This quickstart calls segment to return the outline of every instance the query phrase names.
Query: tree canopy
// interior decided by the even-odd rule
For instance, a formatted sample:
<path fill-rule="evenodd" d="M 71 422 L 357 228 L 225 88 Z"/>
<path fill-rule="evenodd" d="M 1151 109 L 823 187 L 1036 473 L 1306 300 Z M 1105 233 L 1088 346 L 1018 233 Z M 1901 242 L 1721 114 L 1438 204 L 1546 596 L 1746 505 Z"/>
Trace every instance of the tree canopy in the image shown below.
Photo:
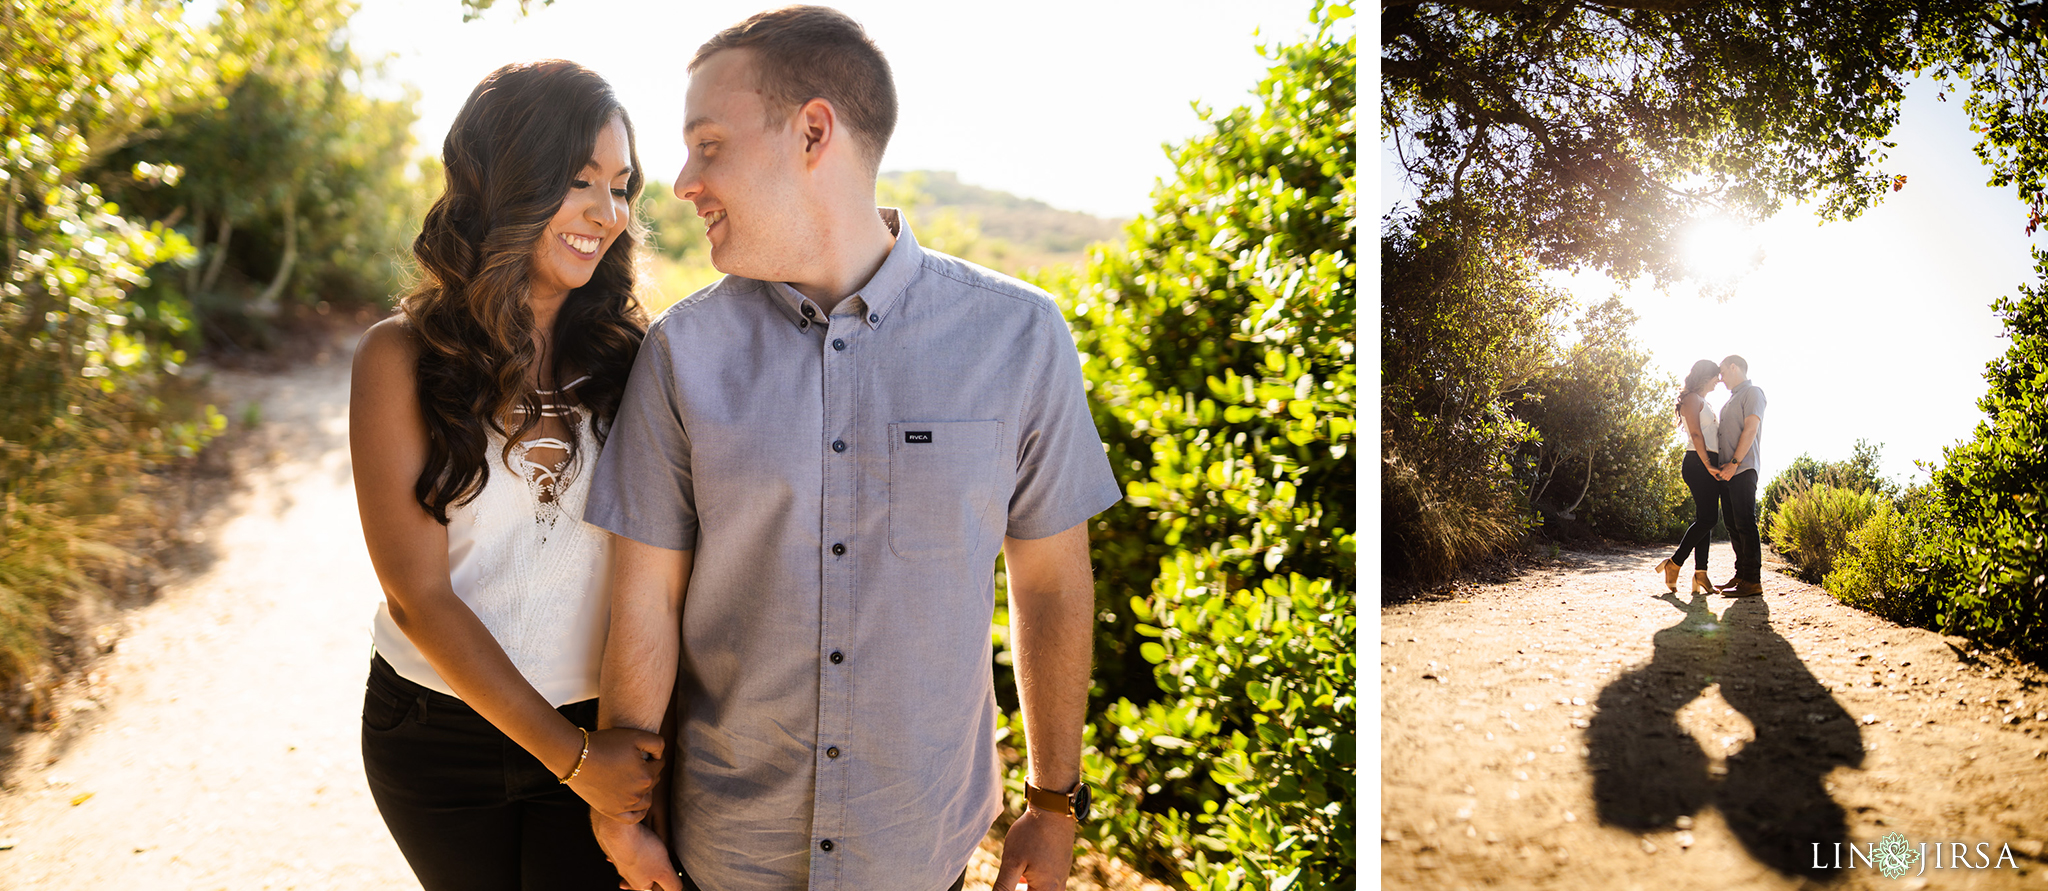
<path fill-rule="evenodd" d="M 1827 217 L 1853 217 L 1905 182 L 1880 169 L 1908 78 L 1926 62 L 1923 49 L 1959 21 L 1968 4 L 1895 0 L 1849 4 L 1664 0 L 1607 3 L 1426 0 L 1388 3 L 1382 10 L 1383 134 L 1425 202 L 1455 201 L 1474 208 L 1473 231 L 1514 234 L 1546 268 L 1592 267 L 1624 279 L 1646 273 L 1667 282 L 1684 276 L 1670 247 L 1687 220 L 1721 213 L 1747 221 L 1769 216 L 1787 202 L 1818 196 Z"/>

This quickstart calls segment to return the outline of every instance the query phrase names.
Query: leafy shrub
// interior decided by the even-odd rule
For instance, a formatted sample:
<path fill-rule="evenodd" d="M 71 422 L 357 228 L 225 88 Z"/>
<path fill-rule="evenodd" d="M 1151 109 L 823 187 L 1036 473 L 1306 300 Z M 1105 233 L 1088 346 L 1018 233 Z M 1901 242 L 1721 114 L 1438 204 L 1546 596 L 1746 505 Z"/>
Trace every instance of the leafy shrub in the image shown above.
<path fill-rule="evenodd" d="M 202 35 L 213 63 L 188 90 L 212 94 L 218 101 L 179 103 L 159 110 L 144 129 L 106 155 L 106 164 L 84 173 L 133 213 L 177 227 L 200 255 L 177 274 L 160 273 L 139 299 L 189 305 L 193 319 L 192 339 L 218 349 L 265 349 L 275 345 L 279 324 L 322 301 L 346 305 L 381 304 L 398 291 L 420 217 L 439 186 L 439 177 L 407 178 L 415 116 L 409 99 L 374 99 L 361 86 L 374 72 L 351 50 L 346 33 L 356 0 L 307 0 L 286 4 L 228 0 Z M 132 177 L 131 167 L 151 163 L 174 165 L 182 174 L 174 178 Z"/>
<path fill-rule="evenodd" d="M 175 4 L 130 4 L 116 10 L 94 5 L 15 4 L 8 7 L 7 39 L 0 41 L 0 143 L 0 195 L 4 195 L 5 246 L 0 252 L 0 693 L 8 692 L 43 659 L 52 616 L 132 559 L 114 544 L 125 526 L 152 513 L 138 495 L 139 471 L 151 462 L 194 450 L 225 423 L 216 411 L 167 407 L 167 380 L 186 357 L 154 334 L 190 326 L 177 305 L 141 306 L 131 299 L 152 266 L 189 257 L 191 248 L 176 232 L 131 218 L 79 174 L 98 157 L 156 114 L 179 103 L 211 100 L 192 85 L 203 49 L 198 34 L 176 22 Z M 153 165 L 136 167 L 136 176 L 176 176 Z"/>
<path fill-rule="evenodd" d="M 1544 367 L 1555 331 L 1549 316 L 1566 305 L 1569 295 L 1543 284 L 1534 265 L 1514 254 L 1492 254 L 1474 242 L 1445 234 L 1457 231 L 1458 206 L 1437 206 L 1420 213 L 1396 213 L 1383 220 L 1380 243 L 1381 298 L 1382 558 L 1386 577 L 1428 583 L 1443 579 L 1471 561 L 1514 545 L 1530 527 L 1525 446 L 1538 436 L 1534 427 L 1513 413 L 1513 394 L 1527 388 Z"/>
<path fill-rule="evenodd" d="M 1094 521 L 1099 605 L 1112 617 L 1098 624 L 1096 694 L 1083 757 L 1084 775 L 1101 795 L 1103 816 L 1082 829 L 1092 843 L 1175 887 L 1210 889 L 1277 886 L 1318 889 L 1355 886 L 1355 471 L 1356 306 L 1355 37 L 1341 34 L 1349 7 L 1317 5 L 1311 37 L 1266 51 L 1275 64 L 1258 88 L 1259 104 L 1210 118 L 1213 130 L 1170 151 L 1177 177 L 1157 188 L 1153 213 L 1131 224 L 1122 250 L 1094 249 L 1084 270 L 1039 278 L 1054 293 L 1072 295 L 1071 317 L 1112 465 L 1127 483 L 1125 501 Z"/>
<path fill-rule="evenodd" d="M 2048 660 L 2048 283 L 1996 301 L 1993 308 L 2003 319 L 2011 347 L 1987 366 L 1988 391 L 1977 403 L 1986 415 L 1970 440 L 1945 449 L 1943 464 L 1932 471 L 1929 532 L 1918 540 L 1917 558 L 1926 568 L 1930 592 L 1937 600 L 1936 628 L 1994 646 L 2011 647 L 2028 658 Z M 2048 252 L 2035 249 L 2037 272 L 2048 282 Z"/>
<path fill-rule="evenodd" d="M 1904 624 L 1925 626 L 1935 618 L 1935 604 L 1922 581 L 1914 555 L 1916 541 L 1926 530 L 1924 499 L 1916 499 L 1923 506 L 1903 510 L 1881 500 L 1874 514 L 1848 537 L 1832 571 L 1826 574 L 1822 585 L 1840 601 Z"/>
<path fill-rule="evenodd" d="M 1898 496 L 1898 485 L 1880 475 L 1882 444 L 1871 445 L 1867 440 L 1857 440 L 1850 459 L 1826 462 L 1815 459 L 1808 454 L 1802 454 L 1770 481 L 1759 494 L 1759 516 L 1768 518 L 1786 498 L 1799 489 L 1821 483 L 1840 488 L 1873 493 L 1887 499 Z"/>
<path fill-rule="evenodd" d="M 1673 525 L 1672 493 L 1684 489 L 1677 467 L 1667 460 L 1672 438 L 1672 398 L 1677 382 L 1649 373 L 1650 354 L 1636 343 L 1632 330 L 1637 317 L 1617 298 L 1589 307 L 1576 323 L 1576 336 L 1555 354 L 1514 408 L 1516 416 L 1528 420 L 1540 436 L 1523 446 L 1535 471 L 1529 499 L 1541 508 L 1569 519 L 1580 519 L 1599 532 L 1619 538 L 1646 540 L 1663 538 Z"/>
<path fill-rule="evenodd" d="M 1833 570 L 1837 558 L 1844 553 L 1850 536 L 1876 513 L 1879 500 L 1875 494 L 1824 484 L 1797 487 L 1770 517 L 1771 539 L 1778 551 L 1808 580 L 1817 582 Z"/>

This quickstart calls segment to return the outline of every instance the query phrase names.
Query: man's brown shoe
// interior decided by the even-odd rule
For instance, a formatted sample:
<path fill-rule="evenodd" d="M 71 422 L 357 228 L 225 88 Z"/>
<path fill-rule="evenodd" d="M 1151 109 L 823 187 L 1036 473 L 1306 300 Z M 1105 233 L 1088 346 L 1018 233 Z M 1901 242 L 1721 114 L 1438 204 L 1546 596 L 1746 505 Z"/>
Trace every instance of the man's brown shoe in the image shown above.
<path fill-rule="evenodd" d="M 1740 578 L 1732 577 L 1726 581 L 1712 585 L 1716 591 L 1722 591 L 1734 589 L 1740 582 Z"/>
<path fill-rule="evenodd" d="M 1759 581 L 1737 580 L 1734 586 L 1723 591 L 1724 596 L 1737 597 L 1756 596 L 1764 594 L 1764 588 Z"/>

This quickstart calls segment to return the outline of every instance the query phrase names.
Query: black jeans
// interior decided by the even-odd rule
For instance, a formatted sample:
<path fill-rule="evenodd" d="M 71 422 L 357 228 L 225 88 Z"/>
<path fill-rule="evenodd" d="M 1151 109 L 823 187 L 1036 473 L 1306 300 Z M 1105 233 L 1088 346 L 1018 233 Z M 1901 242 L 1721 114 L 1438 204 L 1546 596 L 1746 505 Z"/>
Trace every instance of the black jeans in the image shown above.
<path fill-rule="evenodd" d="M 1712 531 L 1716 524 L 1727 483 L 1714 477 L 1706 466 L 1701 463 L 1697 450 L 1685 452 L 1681 470 L 1682 479 L 1690 491 L 1695 505 L 1695 517 L 1670 561 L 1683 567 L 1689 554 L 1694 557 L 1696 570 L 1705 571 L 1708 567 L 1708 554 Z M 1718 463 L 1718 453 L 1709 451 L 1709 460 Z"/>
<path fill-rule="evenodd" d="M 533 756 L 460 700 L 406 680 L 380 657 L 373 657 L 363 708 L 362 753 L 371 793 L 389 830 L 426 891 L 539 891 L 557 889 L 616 891 L 619 879 L 592 836 L 588 806 Z M 558 711 L 586 730 L 596 724 L 596 699 L 564 705 Z"/>
<path fill-rule="evenodd" d="M 1758 472 L 1752 469 L 1740 473 L 1726 482 L 1726 517 L 1735 558 L 1735 576 L 1738 580 L 1760 582 L 1761 562 L 1761 540 L 1756 513 L 1756 499 Z"/>

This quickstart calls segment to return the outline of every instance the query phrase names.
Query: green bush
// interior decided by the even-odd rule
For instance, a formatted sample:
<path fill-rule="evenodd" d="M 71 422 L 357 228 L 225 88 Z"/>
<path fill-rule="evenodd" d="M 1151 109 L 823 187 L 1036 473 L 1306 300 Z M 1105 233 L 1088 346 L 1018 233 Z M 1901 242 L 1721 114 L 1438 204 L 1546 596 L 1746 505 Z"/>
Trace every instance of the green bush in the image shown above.
<path fill-rule="evenodd" d="M 1796 488 L 1770 517 L 1771 539 L 1777 549 L 1795 568 L 1800 576 L 1818 582 L 1834 569 L 1836 559 L 1845 552 L 1851 534 L 1866 523 L 1876 513 L 1880 500 L 1874 493 L 1822 484 Z"/>
<path fill-rule="evenodd" d="M 1770 481 L 1759 494 L 1759 516 L 1768 518 L 1788 496 L 1800 489 L 1821 483 L 1840 488 L 1873 493 L 1889 500 L 1898 495 L 1898 485 L 1880 475 L 1882 444 L 1873 445 L 1866 440 L 1857 440 L 1849 459 L 1825 462 L 1815 459 L 1809 454 L 1802 454 Z"/>
<path fill-rule="evenodd" d="M 1823 586 L 1840 601 L 1903 624 L 1925 626 L 1935 618 L 1935 603 L 1928 593 L 1914 558 L 1915 543 L 1926 530 L 1924 507 L 1916 518 L 1913 509 L 1899 510 L 1890 503 L 1879 501 L 1875 514 L 1848 536 L 1844 548 L 1835 561 L 1835 568 L 1824 576 Z"/>
<path fill-rule="evenodd" d="M 384 305 L 401 287 L 412 237 L 439 180 L 410 172 L 412 99 L 377 99 L 365 94 L 360 83 L 373 73 L 348 46 L 347 31 L 355 0 L 305 0 L 284 4 L 228 0 L 204 34 L 213 63 L 199 87 L 220 101 L 169 106 L 86 174 L 133 213 L 178 227 L 199 255 L 176 274 L 159 274 L 138 300 L 188 305 L 196 323 L 190 340 L 218 349 L 259 350 L 273 347 L 282 323 L 323 301 L 347 306 Z M 181 170 L 176 178 L 132 177 L 130 169 L 152 162 Z"/>
<path fill-rule="evenodd" d="M 1579 521 L 1606 535 L 1640 541 L 1662 539 L 1674 523 L 1671 496 L 1684 488 L 1676 466 L 1669 461 L 1676 380 L 1649 373 L 1650 354 L 1634 340 L 1635 316 L 1617 297 L 1588 308 L 1577 321 L 1569 346 L 1558 349 L 1513 410 L 1540 434 L 1524 446 L 1535 473 L 1528 498 L 1542 510 Z"/>
<path fill-rule="evenodd" d="M 1527 388 L 1545 364 L 1555 333 L 1550 317 L 1568 303 L 1568 294 L 1543 284 L 1534 265 L 1513 253 L 1492 254 L 1473 241 L 1452 237 L 1460 207 L 1439 205 L 1420 213 L 1400 212 L 1383 219 L 1380 240 L 1381 305 L 1382 555 L 1384 576 L 1427 584 L 1444 579 L 1474 560 L 1511 547 L 1524 536 L 1534 516 L 1528 504 L 1526 445 L 1538 437 L 1534 427 L 1513 413 L 1513 395 Z"/>
<path fill-rule="evenodd" d="M 1355 886 L 1355 440 L 1356 338 L 1355 37 L 1345 34 L 1349 7 L 1318 4 L 1310 37 L 1265 51 L 1275 64 L 1257 90 L 1257 105 L 1209 117 L 1211 131 L 1171 150 L 1176 176 L 1156 189 L 1154 211 L 1131 225 L 1121 250 L 1095 249 L 1083 270 L 1040 277 L 1049 291 L 1071 296 L 1071 323 L 1084 356 L 1098 425 L 1128 496 L 1094 523 L 1099 604 L 1110 618 L 1098 624 L 1097 683 L 1082 769 L 1101 795 L 1103 816 L 1082 829 L 1092 843 L 1177 888 L 1339 888 Z"/>
<path fill-rule="evenodd" d="M 2011 347 L 1987 366 L 1988 391 L 1977 403 L 1986 415 L 1971 439 L 1944 450 L 1944 462 L 1930 475 L 1929 533 L 1920 537 L 1916 556 L 1927 571 L 1929 590 L 1937 600 L 1936 628 L 1963 635 L 1993 646 L 2010 647 L 2029 659 L 2048 660 L 2048 283 L 1996 301 L 1994 308 L 2003 318 Z M 2035 249 L 2037 272 L 2048 282 L 2048 252 Z"/>
<path fill-rule="evenodd" d="M 176 2 L 57 6 L 8 4 L 6 37 L 0 48 L 0 195 L 4 195 L 4 250 L 0 250 L 0 699 L 46 656 L 53 617 L 135 559 L 116 544 L 137 526 L 169 521 L 142 498 L 143 469 L 177 454 L 189 455 L 225 424 L 218 412 L 174 399 L 173 374 L 186 357 L 156 334 L 190 327 L 178 305 L 140 305 L 131 298 L 153 267 L 190 257 L 191 248 L 174 230 L 135 219 L 80 174 L 156 114 L 184 103 L 205 102 L 202 36 L 178 22 Z M 138 165 L 133 176 L 176 177 L 160 165 Z"/>

